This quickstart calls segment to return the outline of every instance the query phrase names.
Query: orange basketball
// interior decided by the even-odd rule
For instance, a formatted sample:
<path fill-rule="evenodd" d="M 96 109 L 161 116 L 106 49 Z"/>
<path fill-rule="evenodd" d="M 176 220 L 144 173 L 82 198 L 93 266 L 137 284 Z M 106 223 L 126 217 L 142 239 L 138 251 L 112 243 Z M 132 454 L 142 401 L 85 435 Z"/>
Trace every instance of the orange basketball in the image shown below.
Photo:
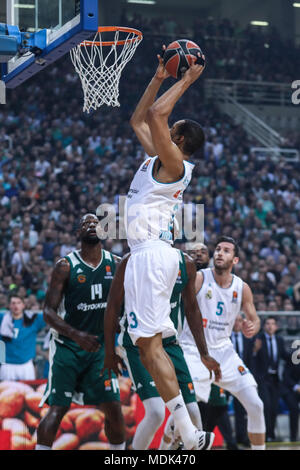
<path fill-rule="evenodd" d="M 192 63 L 192 57 L 196 55 L 198 64 L 204 65 L 204 61 L 203 58 L 198 56 L 198 53 L 202 54 L 200 47 L 194 42 L 190 40 L 183 39 L 177 40 L 169 44 L 165 51 L 163 55 L 163 59 L 166 70 L 175 78 L 180 79 Z"/>

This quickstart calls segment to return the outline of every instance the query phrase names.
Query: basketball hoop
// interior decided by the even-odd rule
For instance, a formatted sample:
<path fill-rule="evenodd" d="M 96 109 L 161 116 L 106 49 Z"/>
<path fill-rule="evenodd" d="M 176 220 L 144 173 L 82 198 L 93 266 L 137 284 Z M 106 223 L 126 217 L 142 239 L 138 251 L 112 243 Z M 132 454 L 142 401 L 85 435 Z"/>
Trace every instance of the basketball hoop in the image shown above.
<path fill-rule="evenodd" d="M 80 78 L 82 85 L 84 96 L 84 102 L 83 111 L 88 113 L 93 109 L 95 110 L 105 103 L 108 106 L 121 106 L 118 100 L 119 94 L 119 83 L 122 71 L 127 63 L 130 61 L 143 37 L 141 32 L 135 29 L 126 27 L 99 27 L 95 37 L 90 41 L 85 40 L 70 51 L 70 55 L 76 71 Z M 102 38 L 102 33 L 114 33 L 113 39 L 104 41 Z"/>

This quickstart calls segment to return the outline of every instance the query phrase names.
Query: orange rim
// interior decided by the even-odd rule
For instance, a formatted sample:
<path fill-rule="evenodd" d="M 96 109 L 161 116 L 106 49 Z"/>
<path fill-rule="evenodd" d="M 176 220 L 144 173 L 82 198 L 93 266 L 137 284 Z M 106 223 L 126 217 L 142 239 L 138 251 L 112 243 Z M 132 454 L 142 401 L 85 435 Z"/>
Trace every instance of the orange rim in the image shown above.
<path fill-rule="evenodd" d="M 107 27 L 98 27 L 98 31 L 99 33 L 106 32 L 112 32 L 119 31 L 127 33 L 131 33 L 136 35 L 137 36 L 128 40 L 120 40 L 116 42 L 114 41 L 84 41 L 79 45 L 82 46 L 94 46 L 92 45 L 101 46 L 111 46 L 116 44 L 117 45 L 123 45 L 126 43 L 131 43 L 142 39 L 143 37 L 141 31 L 138 30 L 133 28 L 127 27 L 109 26 L 105 26 Z"/>

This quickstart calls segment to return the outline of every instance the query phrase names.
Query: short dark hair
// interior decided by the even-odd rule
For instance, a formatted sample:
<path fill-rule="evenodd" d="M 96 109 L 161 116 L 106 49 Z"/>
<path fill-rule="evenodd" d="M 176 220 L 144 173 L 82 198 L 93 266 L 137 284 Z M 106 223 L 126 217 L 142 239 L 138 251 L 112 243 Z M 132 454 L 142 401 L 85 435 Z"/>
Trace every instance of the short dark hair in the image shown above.
<path fill-rule="evenodd" d="M 276 324 L 277 322 L 277 318 L 274 316 L 268 316 L 264 321 L 264 325 L 267 321 L 268 320 L 274 320 Z"/>
<path fill-rule="evenodd" d="M 183 150 L 187 155 L 191 155 L 203 147 L 205 141 L 205 137 L 204 132 L 200 124 L 195 121 L 188 119 L 184 119 L 178 126 L 176 132 L 179 136 L 184 136 L 184 143 Z"/>
<path fill-rule="evenodd" d="M 22 296 L 17 293 L 11 293 L 8 298 L 9 304 L 12 300 L 12 298 L 17 298 L 22 301 L 23 304 L 25 304 L 25 300 L 23 296 Z"/>
<path fill-rule="evenodd" d="M 234 254 L 237 258 L 239 255 L 239 247 L 236 241 L 231 237 L 226 236 L 223 236 L 219 237 L 215 246 L 216 248 L 219 243 L 223 242 L 232 243 L 230 244 L 234 245 Z"/>

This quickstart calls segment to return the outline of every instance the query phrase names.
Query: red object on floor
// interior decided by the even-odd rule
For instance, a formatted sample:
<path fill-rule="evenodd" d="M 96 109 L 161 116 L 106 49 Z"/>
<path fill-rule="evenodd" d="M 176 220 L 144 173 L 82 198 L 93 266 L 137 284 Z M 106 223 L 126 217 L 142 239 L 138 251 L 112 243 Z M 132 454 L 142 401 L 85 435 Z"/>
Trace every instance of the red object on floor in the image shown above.
<path fill-rule="evenodd" d="M 223 445 L 223 437 L 218 428 L 219 427 L 215 427 L 214 431 L 213 431 L 215 434 L 215 439 L 213 445 L 213 447 L 222 447 Z"/>
<path fill-rule="evenodd" d="M 1 430 L 0 433 L 0 450 L 10 450 L 11 448 L 11 431 L 7 430 Z"/>
<path fill-rule="evenodd" d="M 149 447 L 149 449 L 158 449 L 160 444 L 166 422 L 170 414 L 169 410 L 166 407 L 166 412 L 165 419 L 163 423 L 159 429 L 157 431 Z M 136 416 L 136 422 L 137 424 L 142 421 L 143 418 L 145 413 L 143 404 L 139 397 L 137 397 Z M 213 447 L 219 447 L 223 445 L 223 438 L 217 426 L 214 430 L 215 436 L 216 436 L 214 442 Z"/>

